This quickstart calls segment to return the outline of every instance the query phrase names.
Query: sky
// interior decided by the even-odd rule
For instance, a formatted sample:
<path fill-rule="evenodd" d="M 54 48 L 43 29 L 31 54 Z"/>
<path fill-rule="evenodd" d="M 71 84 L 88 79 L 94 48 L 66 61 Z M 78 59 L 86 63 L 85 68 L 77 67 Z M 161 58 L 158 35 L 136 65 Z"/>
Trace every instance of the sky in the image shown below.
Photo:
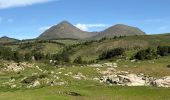
<path fill-rule="evenodd" d="M 59 23 L 64 20 L 66 20 L 82 30 L 91 32 L 94 31 L 101 31 L 113 25 L 118 24 L 124 24 L 137 27 L 139 28 L 148 34 L 170 33 L 170 0 L 0 0 L 0 36 L 6 36 L 19 39 L 27 39 L 34 38 L 38 37 L 41 33 L 50 27 Z"/>

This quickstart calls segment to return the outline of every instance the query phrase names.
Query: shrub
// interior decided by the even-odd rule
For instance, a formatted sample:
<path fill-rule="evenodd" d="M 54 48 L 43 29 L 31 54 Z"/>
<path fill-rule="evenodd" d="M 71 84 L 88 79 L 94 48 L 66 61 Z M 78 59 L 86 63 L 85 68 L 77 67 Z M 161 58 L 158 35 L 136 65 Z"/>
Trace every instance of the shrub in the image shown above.
<path fill-rule="evenodd" d="M 64 49 L 61 53 L 53 55 L 53 59 L 63 62 L 69 62 L 70 61 L 69 56 L 68 50 L 66 49 Z"/>
<path fill-rule="evenodd" d="M 167 64 L 167 68 L 170 68 L 170 63 L 168 66 Z"/>
<path fill-rule="evenodd" d="M 79 57 L 77 57 L 74 61 L 74 63 L 81 64 L 83 63 L 82 58 L 80 55 Z"/>
<path fill-rule="evenodd" d="M 135 59 L 142 60 L 151 60 L 157 58 L 157 54 L 155 50 L 151 48 L 147 48 L 149 49 L 143 50 L 138 51 L 134 57 Z"/>
<path fill-rule="evenodd" d="M 111 59 L 109 58 L 120 56 L 124 54 L 125 50 L 122 48 L 116 48 L 111 50 L 105 51 L 100 55 L 99 56 L 100 61 L 101 60 L 106 59 Z"/>
<path fill-rule="evenodd" d="M 170 47 L 166 46 L 158 46 L 157 49 L 157 54 L 159 54 L 161 56 L 167 56 L 170 52 Z"/>
<path fill-rule="evenodd" d="M 37 74 L 36 76 L 31 76 L 27 78 L 22 81 L 21 82 L 21 83 L 28 84 L 29 84 L 33 82 L 37 79 L 38 79 L 38 78 Z"/>

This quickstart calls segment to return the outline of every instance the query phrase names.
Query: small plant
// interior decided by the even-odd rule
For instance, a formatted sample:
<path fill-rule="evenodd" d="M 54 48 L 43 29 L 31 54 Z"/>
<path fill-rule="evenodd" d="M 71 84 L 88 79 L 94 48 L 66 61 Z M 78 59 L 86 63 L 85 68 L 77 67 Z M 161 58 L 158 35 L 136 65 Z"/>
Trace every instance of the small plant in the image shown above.
<path fill-rule="evenodd" d="M 168 66 L 167 64 L 167 68 L 170 68 L 170 63 Z"/>

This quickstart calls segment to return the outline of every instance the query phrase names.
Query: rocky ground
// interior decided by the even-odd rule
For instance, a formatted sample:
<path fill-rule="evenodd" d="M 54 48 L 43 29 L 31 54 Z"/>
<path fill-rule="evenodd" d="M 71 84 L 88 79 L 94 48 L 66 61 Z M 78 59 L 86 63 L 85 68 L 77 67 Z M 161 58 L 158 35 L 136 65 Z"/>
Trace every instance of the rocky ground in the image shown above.
<path fill-rule="evenodd" d="M 23 87 L 30 88 L 46 86 L 56 86 L 65 85 L 69 84 L 69 80 L 68 82 L 67 78 L 71 78 L 77 80 L 90 80 L 109 85 L 113 85 L 130 86 L 146 86 L 163 87 L 167 88 L 170 87 L 170 76 L 166 76 L 161 78 L 157 78 L 141 73 L 137 74 L 131 73 L 127 71 L 117 70 L 118 64 L 116 63 L 108 63 L 98 64 L 94 64 L 82 66 L 79 66 L 85 68 L 90 68 L 98 73 L 98 75 L 94 76 L 87 75 L 89 74 L 87 73 L 85 74 L 80 71 L 75 72 L 69 71 L 65 72 L 65 70 L 68 68 L 66 67 L 55 68 L 54 70 L 50 70 L 42 69 L 41 66 L 35 65 L 37 64 L 32 64 L 24 62 L 22 63 L 10 63 L 3 65 L 6 67 L 1 68 L 1 72 L 4 72 L 2 73 L 8 72 L 6 73 L 12 72 L 20 74 L 20 72 L 25 71 L 29 68 L 36 70 L 38 71 L 36 72 L 32 72 L 31 75 L 25 76 L 23 76 L 20 78 L 11 77 L 8 81 L 1 83 L 1 86 L 7 86 L 11 88 L 19 88 Z M 76 67 L 73 64 L 72 68 Z"/>

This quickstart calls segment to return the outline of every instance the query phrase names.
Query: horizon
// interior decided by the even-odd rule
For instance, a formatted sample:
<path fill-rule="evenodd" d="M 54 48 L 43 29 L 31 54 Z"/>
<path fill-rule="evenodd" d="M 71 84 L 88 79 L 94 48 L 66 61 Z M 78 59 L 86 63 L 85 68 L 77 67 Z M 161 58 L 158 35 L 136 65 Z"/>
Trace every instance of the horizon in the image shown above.
<path fill-rule="evenodd" d="M 66 20 L 75 26 L 84 31 L 92 32 L 95 31 L 101 31 L 107 28 L 116 24 L 123 24 L 135 27 L 137 27 L 143 31 L 147 34 L 153 34 L 170 33 L 170 22 L 168 22 L 170 15 L 168 9 L 170 9 L 169 5 L 170 1 L 166 0 L 162 2 L 161 0 L 156 0 L 158 1 L 152 0 L 148 1 L 144 0 L 134 1 L 136 0 L 126 0 L 128 1 L 120 0 L 106 0 L 108 1 L 100 0 L 102 1 L 95 0 L 91 1 L 83 0 L 69 0 L 71 1 L 63 0 L 9 0 L 8 2 L 5 0 L 1 0 L 0 3 L 0 37 L 5 36 L 22 40 L 23 39 L 30 39 L 38 37 L 44 31 L 50 27 L 59 23 L 62 21 Z"/>

